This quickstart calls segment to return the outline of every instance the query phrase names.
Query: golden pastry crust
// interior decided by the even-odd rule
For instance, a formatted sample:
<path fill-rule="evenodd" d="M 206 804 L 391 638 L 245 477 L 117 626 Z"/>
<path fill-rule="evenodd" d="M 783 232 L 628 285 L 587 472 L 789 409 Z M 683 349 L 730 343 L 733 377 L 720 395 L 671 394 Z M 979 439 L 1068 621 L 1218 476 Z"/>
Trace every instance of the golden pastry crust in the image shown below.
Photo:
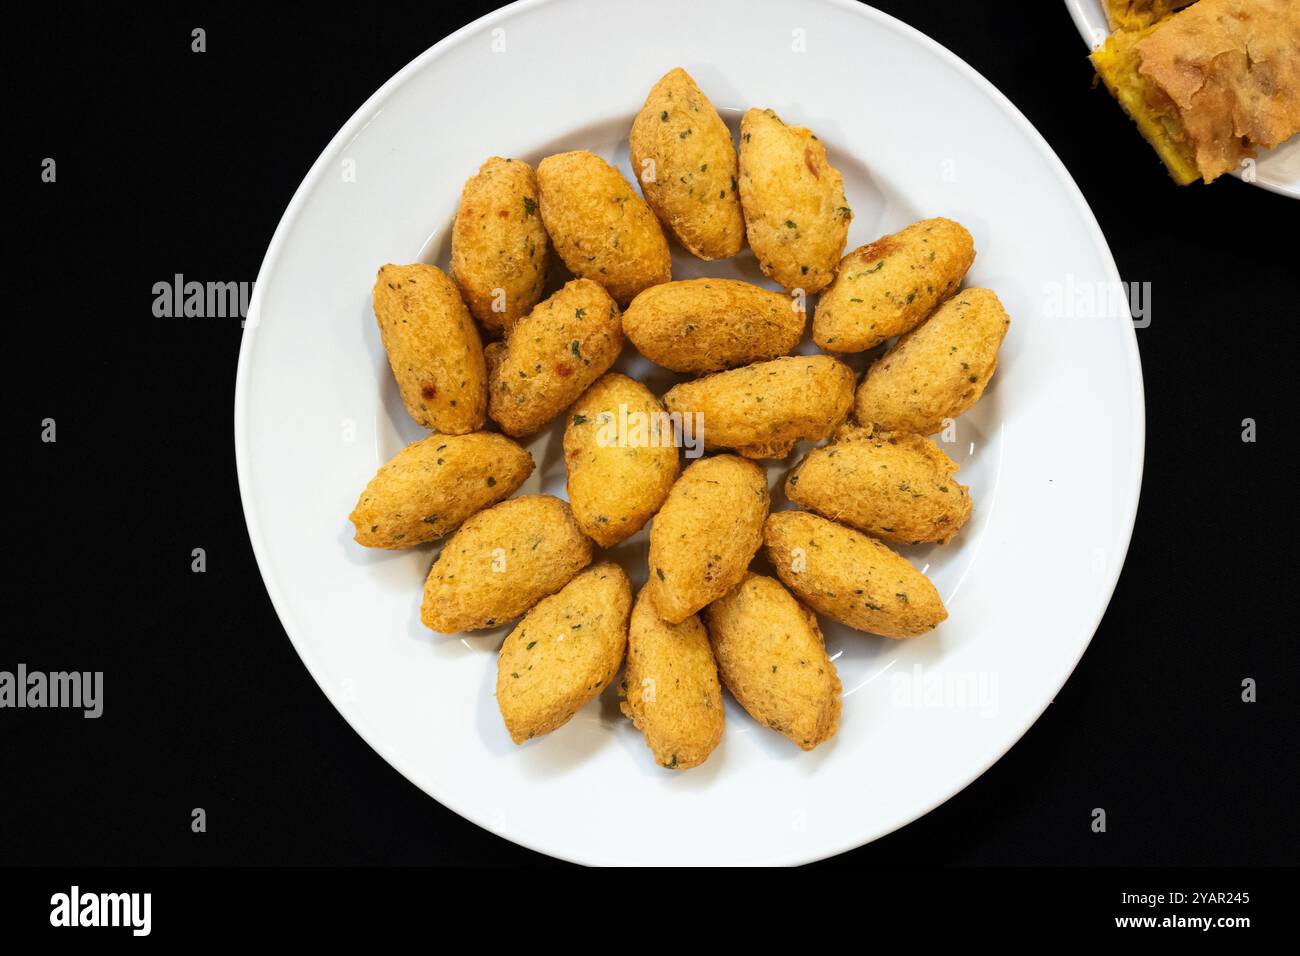
<path fill-rule="evenodd" d="M 703 437 L 706 448 L 732 448 L 746 458 L 785 458 L 798 440 L 824 440 L 847 417 L 853 402 L 854 376 L 852 370 L 840 360 L 824 355 L 800 355 L 780 358 L 714 374 L 675 386 L 664 395 L 664 406 L 671 412 L 703 414 Z"/>
<path fill-rule="evenodd" d="M 660 618 L 644 587 L 631 612 L 625 675 L 620 687 L 622 712 L 642 732 L 657 764 L 668 769 L 687 769 L 702 764 L 722 740 L 725 720 L 722 692 L 708 634 L 697 615 L 691 615 L 678 624 L 671 624 Z"/>
<path fill-rule="evenodd" d="M 780 583 L 769 577 L 749 573 L 738 586 L 704 610 L 708 631 L 722 680 L 734 697 L 756 721 L 782 734 L 806 751 L 833 737 L 839 726 L 842 688 L 834 665 L 825 652 L 824 639 L 814 614 L 798 603 Z"/>
<path fill-rule="evenodd" d="M 638 532 L 663 503 L 677 477 L 680 455 L 670 433 L 662 431 L 667 419 L 662 405 L 646 386 L 622 374 L 608 373 L 597 381 L 568 409 L 563 441 L 569 503 L 581 530 L 603 547 L 610 547 Z"/>
<path fill-rule="evenodd" d="M 540 163 L 537 171 L 542 219 L 557 254 L 574 275 L 600 283 L 620 305 L 625 305 L 644 288 L 671 280 L 670 250 L 655 214 L 615 168 L 589 151 L 575 151 L 549 156 Z"/>
<path fill-rule="evenodd" d="M 485 360 L 489 370 L 489 414 L 507 434 L 517 437 L 532 434 L 556 417 L 614 364 L 622 348 L 621 318 L 617 306 L 601 286 L 587 279 L 572 280 L 517 322 L 506 343 L 489 345 Z"/>
<path fill-rule="evenodd" d="M 908 638 L 930 631 L 949 616 L 936 590 L 928 579 L 900 555 L 873 538 L 808 512 L 781 511 L 770 514 L 764 529 L 764 540 L 769 558 L 782 582 L 810 607 L 854 629 L 893 638 Z"/>
<path fill-rule="evenodd" d="M 972 236 L 960 223 L 940 217 L 923 220 L 854 250 L 841 259 L 834 282 L 819 297 L 813 320 L 813 339 L 820 348 L 830 352 L 853 353 L 873 348 L 887 339 L 910 331 L 956 290 L 975 258 Z"/>
<path fill-rule="evenodd" d="M 631 129 L 630 140 L 631 165 L 648 203 L 666 229 L 670 230 L 690 253 L 705 260 L 728 258 L 740 252 L 745 235 L 738 190 L 738 161 L 731 134 L 713 106 L 686 71 L 678 67 L 665 74 L 651 90 Z"/>
<path fill-rule="evenodd" d="M 856 393 L 854 410 L 857 421 L 883 432 L 910 432 L 926 436 L 942 430 L 946 419 L 954 419 L 969 409 L 979 399 L 996 369 L 998 352 L 1007 332 L 1010 320 L 995 293 L 987 289 L 967 289 L 947 300 L 929 319 L 903 337 L 870 367 Z"/>
<path fill-rule="evenodd" d="M 648 592 L 660 616 L 670 623 L 679 623 L 725 593 L 741 580 L 762 539 L 762 527 L 770 506 L 766 475 L 756 464 L 730 454 L 697 460 L 683 471 L 651 525 Z"/>
<path fill-rule="evenodd" d="M 808 293 L 818 292 L 831 282 L 842 254 L 853 214 L 845 197 L 842 175 L 829 164 L 823 143 L 806 128 L 786 126 L 772 110 L 750 109 L 742 119 L 739 159 L 740 193 L 748 240 L 764 273 L 787 290 L 801 289 Z"/>
<path fill-rule="evenodd" d="M 507 637 L 499 651 L 496 691 L 498 706 L 514 744 L 557 730 L 614 681 L 627 647 L 628 617 L 631 604 L 630 582 L 620 566 L 604 561 L 576 576 L 558 592 L 539 601 Z"/>
<path fill-rule="evenodd" d="M 1135 45 L 1141 60 L 1140 72 L 1161 88 L 1177 106 L 1184 129 L 1194 145 L 1198 168 L 1206 182 L 1234 169 L 1258 147 L 1274 147 L 1300 130 L 1300 4 L 1292 0 L 1203 0 L 1159 24 Z"/>
<path fill-rule="evenodd" d="M 789 475 L 784 486 L 788 499 L 802 507 L 881 539 L 897 543 L 948 542 L 970 517 L 972 506 L 967 487 L 953 479 L 958 467 L 935 443 L 917 434 L 901 434 L 851 438 L 813 449 Z"/>
<path fill-rule="evenodd" d="M 438 268 L 424 264 L 399 265 L 387 264 L 379 269 L 372 297 L 373 307 L 383 343 L 406 410 L 416 423 L 440 433 L 460 435 L 482 428 L 486 411 L 486 369 L 479 332 L 453 281 Z"/>
<path fill-rule="evenodd" d="M 445 536 L 473 514 L 512 495 L 530 475 L 535 465 L 529 452 L 500 434 L 478 432 L 460 436 L 434 435 L 410 444 L 380 468 L 365 488 L 349 518 L 356 528 L 355 541 L 366 547 L 402 550 Z"/>
<path fill-rule="evenodd" d="M 426 578 L 421 611 L 423 625 L 436 631 L 447 633 L 497 626 L 521 615 L 541 599 L 559 590 L 592 561 L 592 542 L 582 534 L 566 502 L 549 495 L 532 495 L 506 500 L 469 518 L 446 543 Z"/>
<path fill-rule="evenodd" d="M 741 281 L 715 278 L 702 278 L 664 283 L 645 290 L 632 301 L 622 318 L 625 334 L 643 355 L 660 366 L 682 373 L 708 373 L 787 355 L 801 340 L 807 318 L 797 299 Z"/>

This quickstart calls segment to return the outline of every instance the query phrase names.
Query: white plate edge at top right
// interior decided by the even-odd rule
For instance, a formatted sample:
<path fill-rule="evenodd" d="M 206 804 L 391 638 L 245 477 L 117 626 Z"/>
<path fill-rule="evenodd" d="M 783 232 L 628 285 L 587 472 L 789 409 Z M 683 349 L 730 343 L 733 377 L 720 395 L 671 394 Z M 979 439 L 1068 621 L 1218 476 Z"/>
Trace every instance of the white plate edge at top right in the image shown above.
<path fill-rule="evenodd" d="M 1294 199 L 1300 199 L 1300 133 L 1273 149 L 1259 149 L 1255 164 L 1255 179 L 1248 184 Z M 1099 47 L 1110 33 L 1101 0 L 1065 0 L 1065 4 L 1080 34 L 1091 50 Z M 1234 178 L 1242 179 L 1241 170 L 1230 173 Z"/>

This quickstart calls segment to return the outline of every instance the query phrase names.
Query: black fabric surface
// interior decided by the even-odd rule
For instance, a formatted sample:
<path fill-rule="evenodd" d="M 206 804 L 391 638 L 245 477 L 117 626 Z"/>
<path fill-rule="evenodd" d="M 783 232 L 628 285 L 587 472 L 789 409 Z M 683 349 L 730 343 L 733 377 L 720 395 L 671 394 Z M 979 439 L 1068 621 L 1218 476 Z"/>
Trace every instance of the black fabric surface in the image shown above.
<path fill-rule="evenodd" d="M 334 133 L 378 86 L 427 47 L 496 4 L 420 4 L 359 8 L 200 3 L 170 11 L 52 8 L 4 37 L 11 131 L 4 150 L 10 315 L 4 323 L 7 524 L 0 666 L 106 671 L 105 717 L 86 721 L 74 712 L 0 711 L 0 863 L 13 864 L 549 863 L 476 827 L 426 797 L 368 748 L 319 692 L 285 636 L 263 587 L 246 534 L 233 461 L 232 406 L 240 320 L 154 318 L 152 285 L 173 275 L 251 282 L 290 195 Z M 1297 860 L 1294 599 L 1290 466 L 1284 466 L 1296 374 L 1296 202 L 1230 180 L 1178 189 L 1093 75 L 1064 4 L 908 3 L 877 3 L 952 49 L 1001 89 L 1048 139 L 1092 205 L 1125 280 L 1152 283 L 1151 325 L 1137 332 L 1146 383 L 1147 449 L 1142 503 L 1124 573 L 1090 650 L 1053 705 L 1008 756 L 953 800 L 903 830 L 831 862 L 867 864 L 1255 864 Z M 58 185 L 40 182 L 40 162 L 57 157 Z M 189 52 L 192 27 L 207 29 L 208 53 Z M 206 808 L 208 832 L 191 833 L 190 808 Z M 207 573 L 190 573 L 191 549 L 206 548 Z M 1091 833 L 1090 811 L 1107 809 L 1108 833 Z M 57 420 L 57 444 L 39 441 L 43 418 Z M 1241 442 L 1242 419 L 1258 420 L 1259 441 Z M 1241 680 L 1258 681 L 1258 702 L 1241 703 Z"/>

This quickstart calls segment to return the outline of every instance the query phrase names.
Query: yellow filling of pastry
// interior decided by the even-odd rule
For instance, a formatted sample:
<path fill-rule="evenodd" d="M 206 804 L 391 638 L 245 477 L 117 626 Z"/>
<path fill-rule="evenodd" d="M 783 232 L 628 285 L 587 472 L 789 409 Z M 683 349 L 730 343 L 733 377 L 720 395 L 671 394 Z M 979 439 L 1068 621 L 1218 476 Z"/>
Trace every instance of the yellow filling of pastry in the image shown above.
<path fill-rule="evenodd" d="M 1127 31 L 1138 30 L 1152 25 L 1178 10 L 1191 4 L 1192 0 L 1107 0 L 1106 6 L 1107 18 L 1113 31 Z"/>
<path fill-rule="evenodd" d="M 1140 132 L 1156 151 L 1177 183 L 1185 185 L 1202 177 L 1196 161 L 1194 147 L 1187 137 L 1176 107 L 1163 92 L 1140 73 L 1141 58 L 1135 48 L 1136 42 L 1150 32 L 1150 28 L 1140 31 L 1113 33 L 1104 46 L 1090 55 L 1094 66 L 1108 89 L 1136 124 Z"/>

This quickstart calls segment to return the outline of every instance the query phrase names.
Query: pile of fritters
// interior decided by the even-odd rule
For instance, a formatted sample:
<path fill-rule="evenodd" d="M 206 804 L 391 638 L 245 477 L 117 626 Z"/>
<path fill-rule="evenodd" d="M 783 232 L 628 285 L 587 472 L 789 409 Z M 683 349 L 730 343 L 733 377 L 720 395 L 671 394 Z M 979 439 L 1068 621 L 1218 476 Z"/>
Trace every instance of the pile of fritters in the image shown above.
<path fill-rule="evenodd" d="M 517 744 L 556 729 L 622 676 L 622 706 L 662 766 L 679 770 L 703 763 L 724 734 L 723 685 L 753 718 L 808 750 L 836 734 L 842 691 L 817 615 L 891 639 L 923 635 L 948 616 L 928 578 L 886 543 L 950 542 L 972 513 L 969 490 L 954 480 L 957 465 L 930 438 L 977 401 L 994 372 L 1009 320 L 993 291 L 960 288 L 975 255 L 971 234 L 949 218 L 927 219 L 844 254 L 852 212 L 823 144 L 810 130 L 786 125 L 772 110 L 750 109 L 741 120 L 739 150 L 715 108 L 684 70 L 674 68 L 652 88 L 630 131 L 630 151 L 641 194 L 615 168 L 586 150 L 548 156 L 537 166 L 493 156 L 465 185 L 453 228 L 450 277 L 432 265 L 384 265 L 373 288 L 375 315 L 404 406 L 431 434 L 400 451 L 366 486 L 351 516 L 359 545 L 406 549 L 448 536 L 423 588 L 422 622 L 442 634 L 514 623 L 499 652 L 496 698 L 508 733 Z M 562 415 L 568 502 L 544 494 L 511 498 L 533 471 L 533 458 L 519 443 Z M 672 282 L 669 237 L 701 260 L 732 258 L 747 244 L 778 291 L 719 277 Z M 626 336 L 647 360 L 693 377 L 657 396 L 641 382 L 611 371 Z M 645 584 L 635 598 L 622 566 L 594 558 L 640 531 L 652 519 Z M 805 510 L 771 512 L 767 473 L 756 461 L 786 459 L 798 441 L 818 443 L 786 477 L 786 496 Z M 813 295 L 812 340 L 827 353 L 861 353 L 896 338 L 861 379 L 835 354 L 791 355 L 804 336 Z M 697 421 L 709 455 L 680 468 L 682 429 Z M 573 278 L 543 299 L 553 254 Z M 780 580 L 749 571 L 761 547 Z"/>

